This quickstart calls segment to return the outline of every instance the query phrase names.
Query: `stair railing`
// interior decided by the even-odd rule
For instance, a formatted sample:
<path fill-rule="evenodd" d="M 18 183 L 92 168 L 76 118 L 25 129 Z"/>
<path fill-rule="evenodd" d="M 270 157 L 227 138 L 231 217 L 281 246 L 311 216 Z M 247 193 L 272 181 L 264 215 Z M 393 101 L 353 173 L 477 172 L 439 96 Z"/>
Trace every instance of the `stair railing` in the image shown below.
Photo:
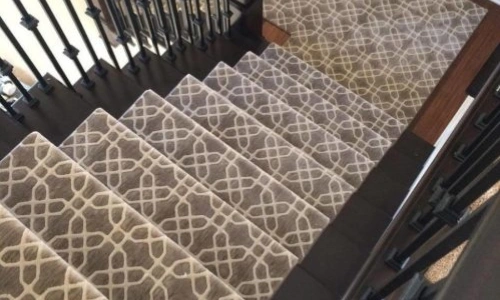
<path fill-rule="evenodd" d="M 166 45 L 166 49 L 165 58 L 170 61 L 174 61 L 176 57 L 173 50 L 170 35 L 171 33 L 169 27 L 170 22 L 169 21 L 167 17 L 161 0 L 155 0 L 155 4 L 156 13 L 158 14 L 159 18 L 160 25 L 161 31 L 165 39 Z"/>
<path fill-rule="evenodd" d="M 103 77 L 107 74 L 107 70 L 103 67 L 98 57 L 82 24 L 77 14 L 73 5 L 70 0 L 64 0 L 65 4 L 70 15 L 80 35 L 86 46 L 87 50 L 90 54 L 94 64 L 94 72 L 101 77 Z"/>
<path fill-rule="evenodd" d="M 90 79 L 83 67 L 79 59 L 78 60 L 79 51 L 76 47 L 71 44 L 65 34 L 51 9 L 46 0 L 39 0 L 42 7 L 53 26 L 60 39 L 64 46 L 63 54 L 73 61 L 82 79 L 81 83 L 85 88 L 90 89 L 95 85 L 95 82 Z"/>
<path fill-rule="evenodd" d="M 35 77 L 38 83 L 39 88 L 46 93 L 49 93 L 53 88 L 43 77 L 40 72 L 35 65 L 13 34 L 6 24 L 0 15 L 0 27 L 9 40 L 23 60 L 29 68 Z"/>
<path fill-rule="evenodd" d="M 39 104 L 39 100 L 33 97 L 27 90 L 24 86 L 13 73 L 13 67 L 10 63 L 5 60 L 1 58 L 0 59 L 0 72 L 3 76 L 7 76 L 21 93 L 23 96 L 22 100 L 24 100 L 29 106 L 33 106 Z"/>
<path fill-rule="evenodd" d="M 185 54 L 186 44 L 189 43 L 204 52 L 216 38 L 215 34 L 230 36 L 231 22 L 231 9 L 238 9 L 228 0 L 181 0 L 182 7 L 177 6 L 176 0 L 143 0 L 104 0 L 97 3 L 92 0 L 85 0 L 86 7 L 85 14 L 92 18 L 110 60 L 117 71 L 122 71 L 109 35 L 116 35 L 116 40 L 126 55 L 127 64 L 125 68 L 132 74 L 140 73 L 140 68 L 136 63 L 130 44 L 135 43 L 139 49 L 138 59 L 146 64 L 150 59 L 147 49 L 148 44 L 154 49 L 154 54 L 170 62 L 174 62 L 177 56 L 175 51 L 181 55 Z M 79 81 L 85 89 L 93 90 L 96 80 L 88 73 L 79 57 L 80 50 L 71 43 L 72 37 L 65 32 L 66 25 L 60 21 L 46 0 L 38 0 L 64 47 L 62 53 L 72 60 L 78 72 Z M 21 25 L 32 33 L 62 81 L 65 87 L 71 90 L 76 96 L 81 98 L 59 61 L 57 55 L 53 53 L 38 25 L 39 21 L 35 16 L 31 15 L 22 0 L 11 0 L 21 15 Z M 92 62 L 91 70 L 99 77 L 105 78 L 108 72 L 97 52 L 71 0 L 63 0 L 64 4 Z M 36 87 L 49 96 L 53 90 L 53 86 L 37 67 L 3 19 L 0 16 L 0 28 L 18 53 L 36 79 Z M 22 95 L 21 99 L 31 108 L 40 101 L 34 96 L 31 88 L 26 88 L 14 74 L 12 64 L 2 59 L 0 63 L 0 73 L 4 76 L 8 76 Z M 6 113 L 19 121 L 23 120 L 22 114 L 16 110 L 16 105 L 2 98 L 0 104 Z M 167 50 L 162 55 L 160 46 Z M 25 115 L 32 115 L 22 109 Z M 134 40 L 128 33 L 134 34 Z M 150 8 L 153 3 L 154 9 Z"/>
<path fill-rule="evenodd" d="M 56 70 L 66 86 L 68 88 L 74 91 L 74 89 L 71 83 L 52 52 L 37 27 L 39 22 L 34 16 L 30 15 L 20 0 L 12 0 L 18 9 L 22 16 L 21 21 L 21 25 L 25 27 L 28 30 L 32 32 L 40 45 Z"/>
<path fill-rule="evenodd" d="M 347 293 L 345 299 L 377 300 L 382 299 L 399 299 L 411 291 L 412 299 L 425 299 L 437 295 L 447 279 L 438 285 L 428 286 L 421 274 L 436 261 L 471 237 L 471 234 L 490 204 L 491 200 L 482 208 L 470 215 L 470 207 L 476 200 L 500 180 L 500 60 L 470 108 L 430 168 L 382 239 Z"/>
<path fill-rule="evenodd" d="M 100 36 L 105 46 L 107 52 L 109 56 L 113 63 L 114 67 L 119 71 L 120 67 L 108 37 L 103 26 L 102 22 L 100 17 L 101 11 L 100 9 L 96 7 L 92 0 L 86 0 L 87 7 L 86 14 L 93 19 Z"/>
<path fill-rule="evenodd" d="M 117 36 L 116 41 L 121 45 L 125 52 L 128 60 L 127 70 L 132 74 L 136 74 L 141 70 L 136 64 L 134 60 L 129 47 L 128 44 L 130 40 L 130 36 L 127 34 L 125 32 L 119 16 L 114 2 L 110 0 L 106 0 L 107 7 L 110 12 L 113 23 L 115 28 L 117 32 Z M 147 55 L 146 57 L 145 52 L 140 51 L 140 56 L 139 54 L 140 59 L 146 60 Z M 141 49 L 141 43 L 139 43 L 139 48 Z"/>

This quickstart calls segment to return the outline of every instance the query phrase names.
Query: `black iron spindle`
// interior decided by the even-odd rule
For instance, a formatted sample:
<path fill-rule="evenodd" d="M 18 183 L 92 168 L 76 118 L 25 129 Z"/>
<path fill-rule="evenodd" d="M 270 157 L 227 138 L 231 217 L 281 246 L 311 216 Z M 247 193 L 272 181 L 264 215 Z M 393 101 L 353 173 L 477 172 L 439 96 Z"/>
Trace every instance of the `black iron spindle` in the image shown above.
<path fill-rule="evenodd" d="M 23 96 L 25 102 L 31 107 L 39 103 L 39 100 L 35 98 L 28 92 L 24 86 L 17 78 L 13 73 L 13 67 L 10 63 L 5 60 L 1 58 L 0 59 L 0 72 L 3 76 L 7 76 L 19 90 Z"/>
<path fill-rule="evenodd" d="M 191 14 L 190 5 L 190 0 L 182 0 L 183 7 L 182 10 L 185 23 L 186 27 L 186 30 L 189 42 L 191 45 L 194 41 L 192 26 Z"/>
<path fill-rule="evenodd" d="M 124 0 L 125 5 L 130 19 L 133 31 L 139 47 L 139 59 L 143 62 L 148 62 L 150 59 L 146 52 L 142 39 L 139 26 L 132 6 L 130 0 Z"/>
<path fill-rule="evenodd" d="M 483 170 L 491 164 L 497 157 L 496 151 L 500 151 L 500 140 L 497 139 L 500 131 L 500 123 L 496 125 L 496 130 L 481 143 L 467 159 L 446 179 L 441 179 L 437 182 L 434 193 L 431 198 L 430 204 L 435 208 L 446 195 L 456 195 Z M 425 225 L 431 221 L 435 217 L 435 213 L 433 209 L 429 209 L 425 212 L 419 212 L 414 218 L 410 224 L 416 231 L 421 231 Z"/>
<path fill-rule="evenodd" d="M 220 0 L 215 0 L 215 13 L 213 17 L 214 17 L 216 26 L 216 29 L 219 34 L 223 34 L 222 15 L 222 9 Z"/>
<path fill-rule="evenodd" d="M 201 49 L 202 50 L 206 50 L 208 46 L 207 45 L 205 39 L 204 28 L 203 23 L 204 25 L 204 22 L 201 11 L 200 5 L 200 1 L 198 0 L 194 0 L 195 4 L 195 7 L 193 17 L 193 22 L 196 27 L 197 33 L 197 40 L 196 44 L 197 48 Z"/>
<path fill-rule="evenodd" d="M 181 21 L 178 12 L 177 3 L 176 5 L 176 0 L 167 0 L 169 11 L 171 16 L 173 20 L 173 25 L 174 31 L 176 38 L 174 45 L 176 49 L 182 52 L 186 49 L 182 36 L 182 32 Z"/>
<path fill-rule="evenodd" d="M 487 210 L 491 205 L 491 203 L 486 203 L 479 209 L 470 216 L 464 220 L 455 228 L 449 233 L 438 241 L 433 247 L 405 269 L 398 273 L 395 277 L 385 284 L 382 288 L 377 291 L 370 291 L 370 293 L 363 298 L 367 300 L 381 300 L 389 296 L 400 287 L 414 276 L 418 272 L 423 271 L 445 255 L 460 245 L 468 239 Z"/>
<path fill-rule="evenodd" d="M 222 0 L 222 11 L 223 9 L 222 15 L 223 33 L 225 37 L 230 38 L 231 36 L 231 20 L 232 12 L 230 11 L 229 0 Z"/>
<path fill-rule="evenodd" d="M 411 256 L 436 234 L 440 230 L 446 225 L 453 226 L 457 224 L 467 207 L 471 204 L 490 187 L 498 181 L 498 174 L 500 174 L 500 157 L 498 157 L 498 149 L 492 149 L 492 153 L 496 153 L 497 157 L 494 162 L 483 169 L 484 171 L 464 188 L 457 196 L 447 194 L 440 203 L 434 210 L 433 214 L 440 218 L 434 218 L 417 236 L 414 240 L 413 240 L 400 251 L 395 248 L 391 250 L 386 261 L 387 265 L 396 270 L 402 269 Z"/>
<path fill-rule="evenodd" d="M 4 107 L 8 114 L 16 120 L 19 121 L 21 121 L 24 117 L 21 113 L 17 112 L 12 106 L 12 105 L 5 100 L 1 94 L 0 95 L 0 105 Z"/>
<path fill-rule="evenodd" d="M 119 21 L 117 13 L 115 9 L 117 9 L 113 5 L 112 0 L 106 0 L 106 3 L 111 14 L 111 18 L 118 34 L 116 38 L 117 42 L 121 44 L 125 51 L 129 62 L 127 67 L 128 71 L 134 74 L 139 73 L 140 69 L 136 64 L 131 54 L 128 44 L 130 37 L 125 33 L 123 28 Z"/>
<path fill-rule="evenodd" d="M 466 161 L 471 155 L 472 157 L 477 150 L 480 149 L 483 144 L 491 140 L 491 138 L 498 138 L 499 134 L 500 126 L 500 114 L 499 114 L 486 124 L 488 124 L 482 131 L 474 140 L 470 145 L 463 144 L 460 148 L 455 154 L 455 157 L 459 159 L 462 162 Z"/>
<path fill-rule="evenodd" d="M 108 54 L 113 63 L 113 64 L 117 70 L 120 70 L 119 64 L 117 60 L 111 45 L 101 21 L 100 16 L 101 10 L 95 6 L 92 0 L 86 0 L 87 5 L 86 14 L 93 19 L 106 48 Z"/>
<path fill-rule="evenodd" d="M 53 26 L 57 33 L 65 48 L 63 52 L 66 56 L 72 60 L 77 68 L 82 78 L 82 85 L 86 88 L 92 88 L 95 84 L 88 76 L 86 72 L 78 58 L 79 50 L 70 43 L 56 18 L 46 0 L 39 0 L 40 3 L 46 14 Z"/>
<path fill-rule="evenodd" d="M 156 54 L 159 56 L 160 54 L 157 37 L 155 31 L 154 26 L 152 20 L 152 16 L 150 8 L 150 1 L 148 0 L 138 0 L 137 2 L 138 6 L 142 9 L 146 18 L 146 22 L 147 26 L 153 46 L 155 49 Z"/>
<path fill-rule="evenodd" d="M 39 22 L 36 18 L 29 14 L 20 0 L 12 0 L 20 12 L 22 16 L 21 21 L 21 25 L 32 32 L 51 62 L 61 78 L 64 82 L 67 87 L 68 88 L 74 91 L 74 88 L 59 64 L 37 27 Z"/>
<path fill-rule="evenodd" d="M 106 75 L 107 71 L 108 70 L 104 69 L 94 49 L 84 28 L 75 10 L 73 5 L 70 0 L 64 0 L 64 1 L 72 19 L 76 26 L 82 39 L 85 43 L 86 47 L 92 58 L 95 66 L 93 71 L 98 75 L 102 77 Z"/>
<path fill-rule="evenodd" d="M 37 86 L 45 93 L 49 93 L 53 88 L 43 77 L 27 54 L 12 33 L 1 17 L 0 18 L 0 27 L 9 40 L 15 48 L 26 64 L 30 69 L 34 75 L 38 82 Z"/>
<path fill-rule="evenodd" d="M 176 57 L 174 53 L 172 48 L 169 34 L 170 34 L 168 26 L 168 21 L 164 10 L 162 1 L 160 0 L 155 0 L 157 12 L 159 18 L 159 22 L 161 26 L 161 29 L 165 37 L 166 46 L 167 50 L 166 53 L 166 58 L 171 61 L 175 60 Z"/>
<path fill-rule="evenodd" d="M 208 41 L 214 41 L 215 39 L 214 27 L 213 23 L 212 14 L 212 9 L 210 0 L 205 0 L 206 7 L 206 11 L 207 31 L 207 36 L 206 36 Z"/>
<path fill-rule="evenodd" d="M 481 114 L 477 121 L 475 122 L 475 126 L 480 129 L 482 130 L 486 128 L 489 124 L 490 125 L 493 120 L 494 119 L 499 117 L 500 115 L 500 105 L 498 105 L 493 111 L 488 114 Z"/>

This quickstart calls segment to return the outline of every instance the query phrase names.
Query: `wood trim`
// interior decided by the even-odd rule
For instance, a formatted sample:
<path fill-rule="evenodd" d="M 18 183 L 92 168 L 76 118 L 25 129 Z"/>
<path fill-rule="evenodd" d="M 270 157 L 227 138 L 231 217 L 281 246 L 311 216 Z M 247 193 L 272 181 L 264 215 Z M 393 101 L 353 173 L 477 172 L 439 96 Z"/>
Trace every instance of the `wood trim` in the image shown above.
<path fill-rule="evenodd" d="M 265 19 L 264 19 L 263 23 L 262 34 L 265 39 L 269 42 L 271 42 L 280 45 L 280 46 L 284 45 L 286 41 L 290 38 L 290 34 L 276 25 L 269 21 Z"/>
<path fill-rule="evenodd" d="M 500 42 L 500 7 L 497 6 L 485 0 L 476 0 L 475 2 L 481 5 L 489 8 L 489 11 L 473 33 L 468 41 L 452 64 L 448 69 L 409 127 L 412 132 L 430 144 L 434 144 L 442 133 L 460 107 L 467 96 L 466 90 L 488 58 Z"/>

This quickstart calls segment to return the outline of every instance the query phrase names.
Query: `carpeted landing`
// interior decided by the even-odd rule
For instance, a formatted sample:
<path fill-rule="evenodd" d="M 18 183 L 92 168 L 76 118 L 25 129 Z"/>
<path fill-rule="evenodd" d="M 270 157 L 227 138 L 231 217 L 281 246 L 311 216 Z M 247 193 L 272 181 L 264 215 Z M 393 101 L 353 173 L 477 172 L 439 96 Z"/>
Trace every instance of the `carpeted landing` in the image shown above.
<path fill-rule="evenodd" d="M 234 68 L 221 63 L 202 82 L 189 75 L 165 98 L 147 90 L 117 121 L 103 109 L 96 110 L 59 146 L 53 145 L 38 133 L 29 134 L 0 164 L 0 299 L 161 299 L 178 300 L 201 299 L 270 299 L 297 263 L 303 259 L 323 230 L 336 216 L 367 175 L 402 132 L 405 126 L 383 110 L 357 96 L 339 84 L 324 78 L 310 66 L 273 44 L 260 58 L 248 52 Z M 286 67 L 278 68 L 282 57 L 287 57 Z"/>
<path fill-rule="evenodd" d="M 290 33 L 291 37 L 284 46 L 287 50 L 327 75 L 320 75 L 316 72 L 304 72 L 312 80 L 302 77 L 304 85 L 314 90 L 321 89 L 324 85 L 336 88 L 329 82 L 336 81 L 406 125 L 410 123 L 483 17 L 486 13 L 485 9 L 470 0 L 264 0 L 264 17 Z M 298 79 L 300 75 L 294 71 L 306 71 L 305 66 L 294 59 L 277 53 L 273 49 L 263 56 L 270 61 L 281 61 L 277 66 L 283 71 L 290 72 L 291 77 Z M 319 92 L 332 95 L 326 88 Z"/>

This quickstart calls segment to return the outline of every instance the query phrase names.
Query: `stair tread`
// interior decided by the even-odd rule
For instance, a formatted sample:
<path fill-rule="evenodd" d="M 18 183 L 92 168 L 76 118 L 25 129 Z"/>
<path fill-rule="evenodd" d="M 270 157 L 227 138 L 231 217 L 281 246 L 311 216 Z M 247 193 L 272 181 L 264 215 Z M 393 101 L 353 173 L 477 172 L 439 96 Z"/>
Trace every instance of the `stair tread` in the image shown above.
<path fill-rule="evenodd" d="M 374 161 L 378 161 L 390 146 L 390 141 L 386 139 L 363 124 L 353 118 L 334 105 L 320 97 L 313 92 L 253 53 L 248 52 L 235 67 L 236 70 L 255 82 L 275 96 L 295 109 L 306 117 L 313 121 L 327 130 L 367 157 Z"/>
<path fill-rule="evenodd" d="M 328 219 L 318 211 L 228 146 L 152 91 L 147 91 L 119 120 L 137 134 L 196 179 L 206 186 L 223 200 L 230 204 L 252 222 L 297 256 L 302 259 L 320 232 L 328 223 Z"/>
<path fill-rule="evenodd" d="M 319 163 L 339 175 L 354 187 L 358 187 L 375 164 L 370 160 L 330 133 L 269 93 L 253 82 L 242 75 L 226 64 L 220 63 L 207 77 L 203 82 L 208 86 L 218 92 L 232 103 L 252 116 L 264 125 L 281 136 L 293 145 L 308 154 Z"/>
<path fill-rule="evenodd" d="M 226 99 L 193 77 L 187 76 L 165 99 L 187 115 L 270 175 L 276 179 L 314 207 L 330 218 L 334 218 L 350 195 L 354 192 L 354 188 L 337 175 L 327 170 L 309 156 L 292 145 Z"/>
<path fill-rule="evenodd" d="M 401 135 L 405 128 L 404 124 L 373 104 L 365 100 L 339 83 L 335 81 L 306 62 L 275 44 L 272 44 L 259 56 L 269 63 L 314 92 L 319 96 L 328 101 L 368 127 L 381 135 L 391 141 L 395 141 Z"/>
<path fill-rule="evenodd" d="M 277 288 L 297 262 L 297 258 L 260 229 L 190 176 L 138 136 L 103 110 L 98 109 L 59 147 L 62 150 L 118 195 L 151 222 L 159 227 L 165 234 L 195 257 L 208 269 L 231 286 L 246 299 L 269 299 Z"/>
<path fill-rule="evenodd" d="M 46 242 L 55 252 L 87 278 L 99 291 L 109 298 L 118 299 L 150 299 L 151 297 L 170 298 L 174 295 L 180 299 L 196 299 L 200 297 L 230 299 L 242 299 L 171 240 L 67 156 L 38 133 L 32 133 L 0 163 L 0 203 L 9 208 L 21 222 Z"/>
<path fill-rule="evenodd" d="M 0 299 L 7 299 L 55 299 L 78 300 L 76 299 L 101 300 L 107 299 L 75 270 L 70 266 L 33 233 L 21 223 L 6 209 L 0 204 L 0 277 L 2 281 L 0 285 Z"/>

